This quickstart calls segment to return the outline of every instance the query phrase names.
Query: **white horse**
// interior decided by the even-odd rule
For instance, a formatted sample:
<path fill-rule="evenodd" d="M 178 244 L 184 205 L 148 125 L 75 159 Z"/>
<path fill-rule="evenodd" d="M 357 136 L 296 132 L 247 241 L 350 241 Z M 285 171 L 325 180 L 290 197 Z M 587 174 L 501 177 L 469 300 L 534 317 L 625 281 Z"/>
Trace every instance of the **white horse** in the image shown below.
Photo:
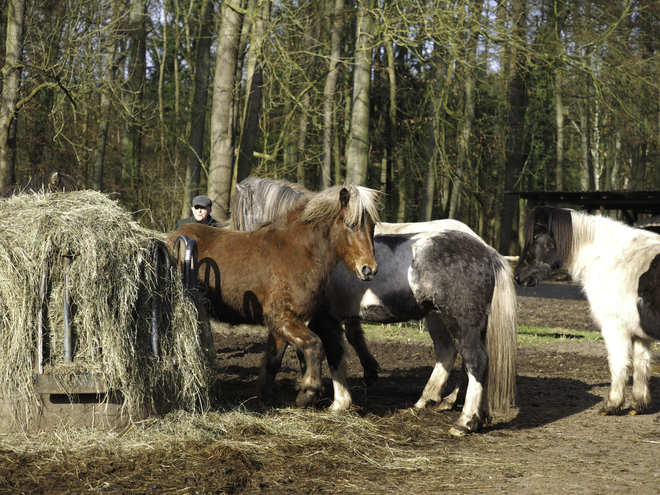
<path fill-rule="evenodd" d="M 650 407 L 649 376 L 651 361 L 650 349 L 653 340 L 660 340 L 660 236 L 647 231 L 633 228 L 610 218 L 591 215 L 571 210 L 548 207 L 537 207 L 528 213 L 525 223 L 525 244 L 515 270 L 515 279 L 522 286 L 533 286 L 548 277 L 553 270 L 565 266 L 573 280 L 580 284 L 588 300 L 593 318 L 600 329 L 606 345 L 611 376 L 611 385 L 608 398 L 600 411 L 602 415 L 620 414 L 624 406 L 625 388 L 631 368 L 633 376 L 632 399 L 628 414 L 641 414 Z"/>

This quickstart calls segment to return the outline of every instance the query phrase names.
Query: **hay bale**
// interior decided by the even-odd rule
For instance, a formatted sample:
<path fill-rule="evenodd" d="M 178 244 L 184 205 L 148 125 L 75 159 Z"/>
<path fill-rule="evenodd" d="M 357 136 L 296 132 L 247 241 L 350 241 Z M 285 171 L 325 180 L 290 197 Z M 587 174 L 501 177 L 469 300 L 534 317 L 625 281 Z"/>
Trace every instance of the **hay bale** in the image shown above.
<path fill-rule="evenodd" d="M 35 363 L 37 359 L 38 315 L 41 306 L 40 289 L 43 267 L 49 267 L 43 326 L 47 344 L 42 371 L 63 377 L 83 373 L 92 375 L 102 388 L 119 392 L 122 398 L 122 412 L 133 418 L 150 415 L 159 410 L 156 400 L 164 400 L 171 409 L 199 410 L 208 408 L 214 356 L 209 324 L 205 314 L 200 313 L 182 285 L 174 268 L 161 268 L 158 294 L 171 305 L 170 331 L 161 332 L 158 357 L 153 355 L 151 341 L 152 303 L 156 293 L 152 288 L 155 275 L 153 245 L 164 238 L 163 234 L 143 228 L 126 212 L 105 195 L 91 190 L 67 193 L 22 195 L 0 200 L 0 329 L 0 376 L 4 384 L 0 392 L 0 399 L 11 404 L 14 417 L 27 424 L 37 415 L 38 403 L 35 387 Z M 66 248 L 73 253 L 68 271 L 68 284 L 71 302 L 71 324 L 74 334 L 73 359 L 66 363 L 63 341 L 64 336 L 65 264 L 62 254 Z"/>

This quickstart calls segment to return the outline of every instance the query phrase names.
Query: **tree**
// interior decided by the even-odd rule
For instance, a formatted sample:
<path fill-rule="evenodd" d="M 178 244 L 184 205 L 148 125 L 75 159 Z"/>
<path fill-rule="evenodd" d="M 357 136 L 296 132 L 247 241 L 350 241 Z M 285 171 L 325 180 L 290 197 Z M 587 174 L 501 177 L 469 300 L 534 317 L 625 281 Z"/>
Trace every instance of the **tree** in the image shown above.
<path fill-rule="evenodd" d="M 200 20 L 199 35 L 197 39 L 197 45 L 195 67 L 194 94 L 190 112 L 191 131 L 188 142 L 189 147 L 185 194 L 181 218 L 189 217 L 193 198 L 199 194 L 204 139 L 205 135 L 206 112 L 210 67 L 210 53 L 214 14 L 213 0 L 203 0 Z"/>
<path fill-rule="evenodd" d="M 100 107 L 100 116 L 98 130 L 98 139 L 93 161 L 92 170 L 92 188 L 101 191 L 104 187 L 104 165 L 106 154 L 106 149 L 111 113 L 111 94 L 114 88 L 115 75 L 116 71 L 116 58 L 118 39 L 118 27 L 117 22 L 119 5 L 117 0 L 112 0 L 111 7 L 110 22 L 107 29 L 107 37 L 105 47 L 106 51 L 104 59 L 104 86 L 101 90 Z"/>
<path fill-rule="evenodd" d="M 358 19 L 356 25 L 355 58 L 353 70 L 353 84 L 350 132 L 347 149 L 347 168 L 346 179 L 349 184 L 366 184 L 369 159 L 370 94 L 372 55 L 372 22 L 371 18 L 372 0 L 359 0 L 357 10 Z"/>
<path fill-rule="evenodd" d="M 242 21 L 245 13 L 240 3 L 236 0 L 224 0 L 221 9 L 221 26 L 218 39 L 217 58 L 215 72 L 211 121 L 211 155 L 208 182 L 208 195 L 213 202 L 218 219 L 228 219 L 235 147 L 233 126 L 235 78 Z"/>
<path fill-rule="evenodd" d="M 329 63 L 329 69 L 324 88 L 323 125 L 322 165 L 320 169 L 320 184 L 321 188 L 326 188 L 332 185 L 332 149 L 333 141 L 332 137 L 334 121 L 336 92 L 339 69 L 338 65 L 341 57 L 341 43 L 343 30 L 344 16 L 344 0 L 328 0 L 328 9 L 331 13 L 331 51 Z"/>
<path fill-rule="evenodd" d="M 127 114 L 124 132 L 124 155 L 122 165 L 122 188 L 132 196 L 132 206 L 137 210 L 141 170 L 142 166 L 142 143 L 146 74 L 146 0 L 132 0 L 129 15 L 128 35 L 129 39 L 129 70 L 125 93 Z"/>
<path fill-rule="evenodd" d="M 15 181 L 13 149 L 9 139 L 9 132 L 17 110 L 18 94 L 20 82 L 23 36 L 23 26 L 25 14 L 25 0 L 9 0 L 7 7 L 7 24 L 5 56 L 5 64 L 2 70 L 3 77 L 2 100 L 0 104 L 0 190 L 13 185 Z"/>
<path fill-rule="evenodd" d="M 251 29 L 245 87 L 245 101 L 240 126 L 240 144 L 238 156 L 236 183 L 249 176 L 252 169 L 253 154 L 258 133 L 259 115 L 261 104 L 263 77 L 262 60 L 263 54 L 262 52 L 266 34 L 266 27 L 269 16 L 271 3 L 266 0 L 260 0 L 256 8 L 250 11 L 254 18 Z"/>
<path fill-rule="evenodd" d="M 523 162 L 523 129 L 525 109 L 527 103 L 524 77 L 525 65 L 525 55 L 520 47 L 524 42 L 524 30 L 526 15 L 526 0 L 511 0 L 511 44 L 508 55 L 507 66 L 509 80 L 507 97 L 508 105 L 508 127 L 507 154 L 505 166 L 505 180 L 504 187 L 507 192 L 516 190 L 519 186 Z M 500 235 L 500 252 L 507 254 L 517 252 L 517 231 L 516 226 L 519 210 L 517 197 L 513 195 L 505 195 L 503 201 L 501 230 Z"/>

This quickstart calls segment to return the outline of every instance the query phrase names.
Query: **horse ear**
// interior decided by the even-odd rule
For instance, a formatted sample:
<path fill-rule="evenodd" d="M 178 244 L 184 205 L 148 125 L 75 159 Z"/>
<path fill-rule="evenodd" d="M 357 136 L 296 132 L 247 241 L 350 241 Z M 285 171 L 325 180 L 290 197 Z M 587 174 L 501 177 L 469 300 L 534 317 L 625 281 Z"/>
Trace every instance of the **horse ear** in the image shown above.
<path fill-rule="evenodd" d="M 348 205 L 350 198 L 350 194 L 349 190 L 345 187 L 341 188 L 339 198 L 340 196 L 340 203 L 342 207 L 346 207 Z"/>
<path fill-rule="evenodd" d="M 57 186 L 59 182 L 59 172 L 56 171 L 52 173 L 49 178 L 49 183 L 51 187 L 57 187 Z"/>

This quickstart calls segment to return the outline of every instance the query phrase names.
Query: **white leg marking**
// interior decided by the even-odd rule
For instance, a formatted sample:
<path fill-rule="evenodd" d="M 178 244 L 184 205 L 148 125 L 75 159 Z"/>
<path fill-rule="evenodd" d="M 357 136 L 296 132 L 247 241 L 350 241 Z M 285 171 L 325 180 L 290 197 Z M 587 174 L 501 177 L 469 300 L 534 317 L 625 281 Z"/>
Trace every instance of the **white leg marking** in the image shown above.
<path fill-rule="evenodd" d="M 610 408 L 619 408 L 623 403 L 625 395 L 625 386 L 628 380 L 630 371 L 632 351 L 632 342 L 630 336 L 626 335 L 624 330 L 615 325 L 603 325 L 602 329 L 602 333 L 608 352 L 608 360 L 611 376 L 611 383 L 607 406 Z"/>
<path fill-rule="evenodd" d="M 649 407 L 651 401 L 650 396 L 649 385 L 651 361 L 651 356 L 650 352 L 651 346 L 651 341 L 645 339 L 633 338 L 633 385 L 632 389 L 633 403 L 633 408 L 640 408 L 642 411 Z"/>
<path fill-rule="evenodd" d="M 417 402 L 414 407 L 418 409 L 424 408 L 431 402 L 441 402 L 441 396 L 449 376 L 452 367 L 447 368 L 446 365 L 440 362 L 436 362 L 432 373 L 424 389 L 420 398 Z"/>
<path fill-rule="evenodd" d="M 345 366 L 345 358 L 343 357 L 338 368 L 334 369 L 331 368 L 332 380 L 333 380 L 334 400 L 329 409 L 330 411 L 335 412 L 342 411 L 348 409 L 352 403 L 352 399 L 349 387 L 348 386 L 346 378 Z"/>
<path fill-rule="evenodd" d="M 471 421 L 476 417 L 479 421 L 483 420 L 480 414 L 480 409 L 483 393 L 483 387 L 472 374 L 468 372 L 468 385 L 466 393 L 465 402 L 461 415 L 456 424 L 466 428 L 468 428 Z"/>

